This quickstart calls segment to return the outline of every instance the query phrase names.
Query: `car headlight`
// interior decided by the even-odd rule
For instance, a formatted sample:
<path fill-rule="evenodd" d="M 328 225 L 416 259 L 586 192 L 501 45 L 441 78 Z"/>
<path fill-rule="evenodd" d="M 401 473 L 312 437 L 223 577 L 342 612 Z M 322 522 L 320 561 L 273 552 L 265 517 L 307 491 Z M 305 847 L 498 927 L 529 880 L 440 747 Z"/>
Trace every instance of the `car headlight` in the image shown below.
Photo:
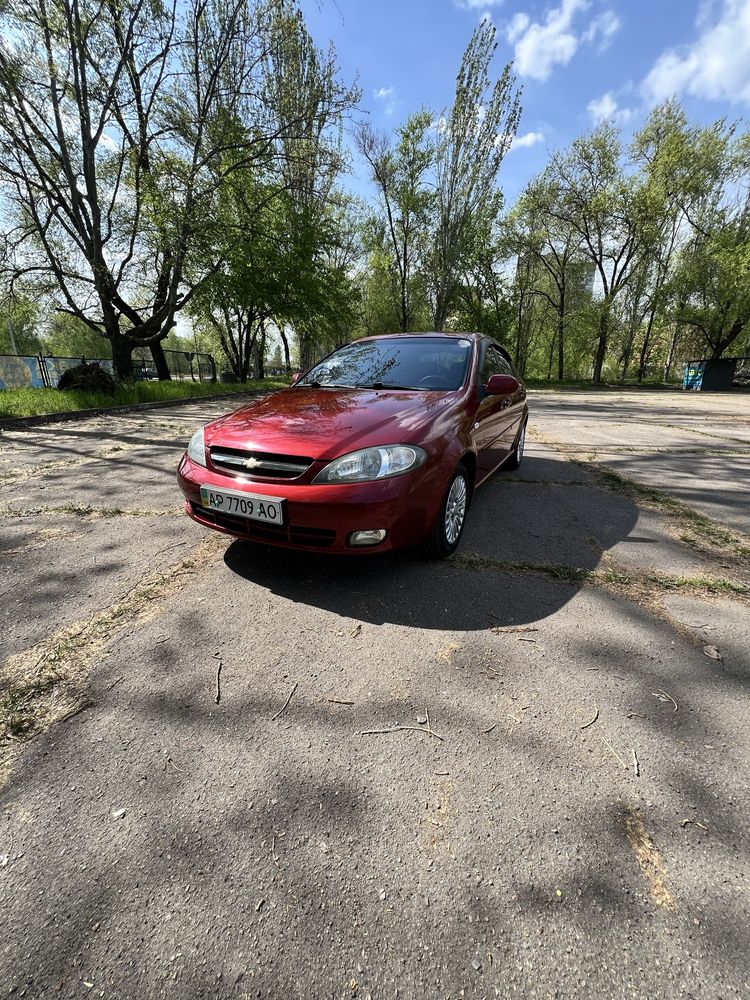
<path fill-rule="evenodd" d="M 343 456 L 329 463 L 313 480 L 313 484 L 332 484 L 371 481 L 395 477 L 417 468 L 426 461 L 427 455 L 423 449 L 412 445 L 388 445 L 363 449 Z"/>
<path fill-rule="evenodd" d="M 193 435 L 190 440 L 187 450 L 188 457 L 194 462 L 202 466 L 206 467 L 205 448 L 204 430 L 201 426 Z"/>

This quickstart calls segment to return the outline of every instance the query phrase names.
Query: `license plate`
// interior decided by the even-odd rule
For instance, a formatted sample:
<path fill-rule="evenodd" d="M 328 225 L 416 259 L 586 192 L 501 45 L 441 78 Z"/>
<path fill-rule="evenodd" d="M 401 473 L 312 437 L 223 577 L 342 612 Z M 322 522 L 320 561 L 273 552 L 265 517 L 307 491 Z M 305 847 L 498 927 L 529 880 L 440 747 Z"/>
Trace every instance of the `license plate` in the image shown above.
<path fill-rule="evenodd" d="M 202 504 L 209 509 L 250 519 L 282 525 L 284 521 L 284 499 L 280 498 L 251 494 L 243 492 L 218 489 L 202 484 L 200 491 Z"/>

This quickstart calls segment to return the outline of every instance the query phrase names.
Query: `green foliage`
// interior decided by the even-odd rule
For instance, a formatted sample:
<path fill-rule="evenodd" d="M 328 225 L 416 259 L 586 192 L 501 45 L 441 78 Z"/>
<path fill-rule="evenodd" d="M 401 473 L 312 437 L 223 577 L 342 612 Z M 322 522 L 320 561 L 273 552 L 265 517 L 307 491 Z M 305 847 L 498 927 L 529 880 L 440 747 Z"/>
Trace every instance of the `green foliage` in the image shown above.
<path fill-rule="evenodd" d="M 483 19 L 476 28 L 466 49 L 457 75 L 454 104 L 440 117 L 435 157 L 435 218 L 429 248 L 427 274 L 435 330 L 442 330 L 447 322 L 458 292 L 462 275 L 480 243 L 480 234 L 489 232 L 502 206 L 502 196 L 497 185 L 499 170 L 516 134 L 521 114 L 520 92 L 516 90 L 511 64 L 507 64 L 493 85 L 490 79 L 490 65 L 497 47 L 496 30 L 489 19 Z"/>
<path fill-rule="evenodd" d="M 39 335 L 39 311 L 37 305 L 29 298 L 24 296 L 7 299 L 0 313 L 0 354 L 36 355 L 41 353 L 43 348 L 42 341 Z"/>
<path fill-rule="evenodd" d="M 111 344 L 103 335 L 93 330 L 79 319 L 67 313 L 53 312 L 48 322 L 44 338 L 46 354 L 65 357 L 84 357 L 88 359 L 110 359 L 112 354 Z"/>
<path fill-rule="evenodd" d="M 750 313 L 750 139 L 722 121 L 706 127 L 691 126 L 675 100 L 654 109 L 626 152 L 615 127 L 610 122 L 575 140 L 569 150 L 555 153 L 544 172 L 532 180 L 502 223 L 506 236 L 493 269 L 514 275 L 509 291 L 518 368 L 532 378 L 615 380 L 635 376 L 640 382 L 670 380 L 678 370 L 678 360 L 708 354 L 718 357 L 749 330 Z"/>
<path fill-rule="evenodd" d="M 367 163 L 378 195 L 377 213 L 367 221 L 366 242 L 373 268 L 379 279 L 369 291 L 379 299 L 378 307 L 382 313 L 393 317 L 386 328 L 404 332 L 418 329 L 424 320 L 425 288 L 425 260 L 435 205 L 434 191 L 429 182 L 429 173 L 434 164 L 435 144 L 432 134 L 432 113 L 424 109 L 408 117 L 396 133 L 394 142 L 386 135 L 376 133 L 369 124 L 361 127 L 356 136 L 358 150 Z"/>
<path fill-rule="evenodd" d="M 268 328 L 291 329 L 308 352 L 349 336 L 356 294 L 350 275 L 353 247 L 350 202 L 333 187 L 343 164 L 340 137 L 342 114 L 359 97 L 356 91 L 339 84 L 334 55 L 317 50 L 295 5 L 282 5 L 270 12 L 269 43 L 264 60 L 264 96 L 269 124 L 277 137 L 262 160 L 235 168 L 219 189 L 216 206 L 217 232 L 201 265 L 208 270 L 216 256 L 221 261 L 197 289 L 191 309 L 202 335 L 213 335 L 237 379 L 245 382 L 252 368 L 262 369 Z"/>

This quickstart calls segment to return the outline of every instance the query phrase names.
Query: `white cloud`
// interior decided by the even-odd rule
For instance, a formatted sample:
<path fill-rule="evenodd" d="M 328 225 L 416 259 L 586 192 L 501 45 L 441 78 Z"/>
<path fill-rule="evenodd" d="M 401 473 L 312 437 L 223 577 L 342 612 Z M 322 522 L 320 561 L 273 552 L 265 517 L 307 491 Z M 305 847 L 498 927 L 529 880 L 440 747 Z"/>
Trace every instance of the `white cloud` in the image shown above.
<path fill-rule="evenodd" d="M 375 100 L 381 100 L 386 102 L 382 112 L 387 116 L 392 116 L 396 107 L 396 98 L 395 100 L 396 91 L 394 86 L 383 87 L 373 90 L 373 96 Z"/>
<path fill-rule="evenodd" d="M 512 44 L 525 32 L 530 22 L 528 15 L 522 12 L 518 12 L 513 17 L 507 26 L 506 33 L 508 41 Z"/>
<path fill-rule="evenodd" d="M 619 107 L 617 99 L 612 91 L 608 91 L 600 97 L 589 102 L 587 109 L 590 115 L 593 124 L 597 125 L 606 120 L 611 120 L 617 123 L 623 123 L 630 119 L 635 112 L 631 109 Z"/>
<path fill-rule="evenodd" d="M 704 5 L 699 14 L 698 26 L 701 34 L 691 45 L 667 50 L 661 54 L 642 84 L 643 95 L 649 103 L 654 104 L 684 92 L 699 98 L 750 104 L 750 0 L 724 0 L 718 18 L 711 21 L 710 16 L 714 11 L 713 5 Z"/>
<path fill-rule="evenodd" d="M 544 140 L 544 134 L 539 131 L 531 131 L 514 138 L 511 144 L 511 149 L 530 147 Z"/>
<path fill-rule="evenodd" d="M 508 27 L 507 38 L 515 47 L 515 67 L 522 76 L 528 76 L 542 81 L 548 78 L 555 64 L 567 64 L 577 49 L 578 39 L 571 28 L 575 14 L 587 6 L 587 0 L 562 0 L 562 5 L 549 11 L 543 24 L 536 22 L 531 23 L 525 13 L 516 14 Z"/>
<path fill-rule="evenodd" d="M 599 98 L 593 100 L 587 105 L 587 109 L 594 123 L 597 124 L 604 120 L 611 118 L 617 110 L 618 105 L 611 91 L 606 93 Z"/>
<path fill-rule="evenodd" d="M 561 0 L 560 6 L 549 10 L 543 22 L 532 22 L 525 12 L 516 13 L 507 24 L 505 30 L 507 41 L 515 47 L 515 67 L 519 74 L 543 81 L 549 77 L 555 65 L 566 65 L 574 55 L 580 44 L 599 41 L 604 48 L 620 26 L 619 18 L 609 10 L 594 18 L 585 30 L 579 31 L 574 24 L 576 16 L 590 8 L 590 0 Z"/>
<path fill-rule="evenodd" d="M 618 31 L 621 25 L 619 17 L 612 10 L 607 10 L 601 15 L 593 20 L 582 37 L 583 42 L 593 42 L 600 41 L 600 52 L 607 48 L 613 35 Z"/>

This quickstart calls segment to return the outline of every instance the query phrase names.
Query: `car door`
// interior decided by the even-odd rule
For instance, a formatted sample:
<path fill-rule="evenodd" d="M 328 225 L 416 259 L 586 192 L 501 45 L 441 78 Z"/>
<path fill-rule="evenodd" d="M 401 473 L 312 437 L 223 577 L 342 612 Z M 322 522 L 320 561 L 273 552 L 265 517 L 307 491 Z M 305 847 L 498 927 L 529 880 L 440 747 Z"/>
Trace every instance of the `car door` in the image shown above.
<path fill-rule="evenodd" d="M 511 362 L 502 352 L 497 350 L 499 368 L 497 373 L 509 375 L 519 381 L 519 387 L 516 392 L 506 397 L 501 397 L 506 401 L 503 411 L 503 423 L 501 431 L 502 441 L 502 447 L 506 455 L 512 451 L 524 414 L 524 408 L 526 393 Z"/>
<path fill-rule="evenodd" d="M 497 346 L 486 342 L 479 363 L 477 392 L 479 396 L 479 403 L 474 422 L 474 441 L 477 452 L 478 479 L 484 479 L 504 460 L 511 448 L 507 443 L 509 418 L 508 411 L 508 397 L 499 395 L 487 395 L 485 388 L 491 375 L 506 373 L 506 369 L 500 366 L 505 362 Z"/>

